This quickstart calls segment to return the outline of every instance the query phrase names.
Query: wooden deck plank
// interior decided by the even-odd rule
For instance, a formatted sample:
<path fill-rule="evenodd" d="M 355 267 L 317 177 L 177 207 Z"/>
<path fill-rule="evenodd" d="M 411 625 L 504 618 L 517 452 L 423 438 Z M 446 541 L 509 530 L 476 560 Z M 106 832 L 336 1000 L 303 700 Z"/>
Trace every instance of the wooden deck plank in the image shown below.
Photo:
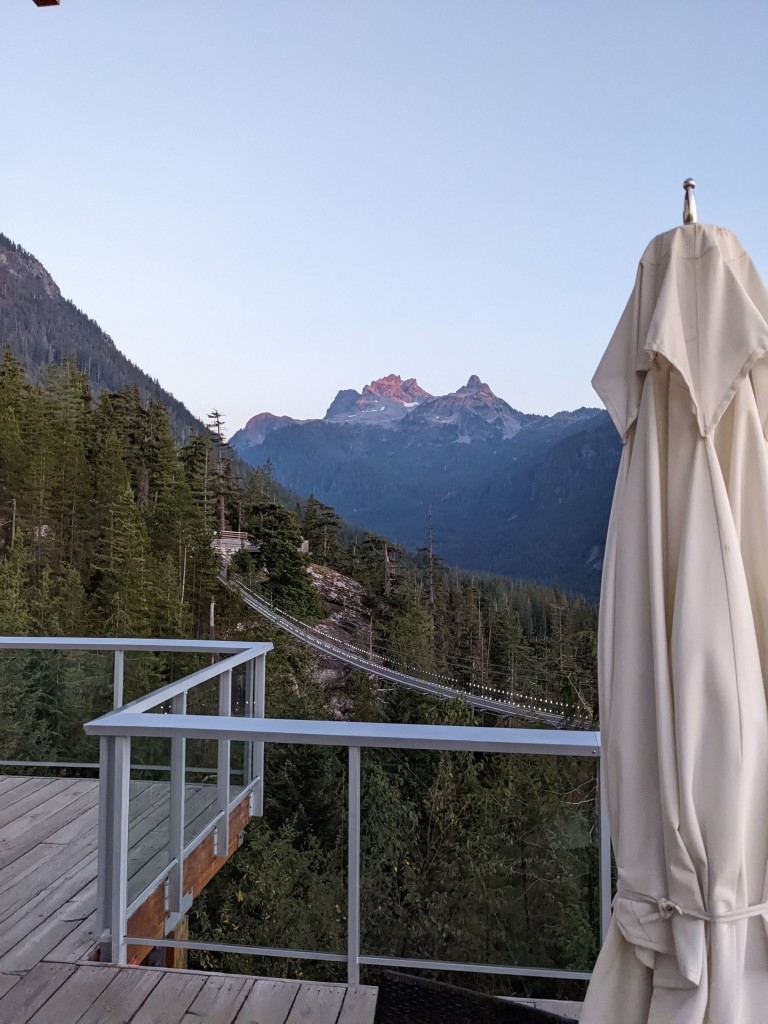
<path fill-rule="evenodd" d="M 300 987 L 285 1024 L 336 1024 L 337 1019 L 344 999 L 345 987 L 338 985 L 326 985 L 303 983 Z"/>
<path fill-rule="evenodd" d="M 372 1024 L 376 990 L 367 986 L 350 986 L 290 981 L 225 974 L 95 964 L 78 966 L 40 963 L 22 977 L 0 974 L 0 1023 L 5 1024 L 257 1024 Z M 13 988 L 3 990 L 4 978 L 13 980 Z"/>
<path fill-rule="evenodd" d="M 22 834 L 37 843 L 48 841 L 60 829 L 67 826 L 79 815 L 88 810 L 98 809 L 98 784 L 93 780 L 78 780 L 76 784 L 65 792 L 67 798 L 62 800 L 58 810 L 49 805 L 44 816 L 38 817 L 33 821 L 31 817 L 17 818 L 15 823 L 11 823 L 0 832 L 0 840 L 18 840 Z M 24 821 L 27 827 L 23 830 L 18 827 L 19 821 Z"/>
<path fill-rule="evenodd" d="M 14 830 L 16 834 L 5 832 L 0 837 L 0 868 L 6 868 L 18 862 L 24 855 L 37 846 L 49 845 L 53 846 L 70 845 L 74 842 L 81 842 L 84 836 L 96 835 L 98 820 L 98 792 L 91 789 L 47 817 L 34 823 L 30 822 L 28 829 L 18 828 Z M 66 826 L 79 829 L 72 832 L 70 842 L 63 844 L 55 841 L 51 838 Z"/>
<path fill-rule="evenodd" d="M 232 1024 L 254 1024 L 254 1020 L 261 1024 L 284 1024 L 298 993 L 300 986 L 299 982 L 257 978 Z"/>
<path fill-rule="evenodd" d="M 12 776 L 8 775 L 0 777 L 0 796 L 24 782 L 29 776 Z"/>
<path fill-rule="evenodd" d="M 73 787 L 79 780 L 73 778 L 63 779 L 54 779 L 43 777 L 37 778 L 28 778 L 25 783 L 6 794 L 0 802 L 0 830 L 3 830 L 16 821 L 21 814 L 26 815 L 30 814 L 50 799 L 59 797 L 67 790 Z"/>
<path fill-rule="evenodd" d="M 8 791 L 23 793 L 13 806 L 13 817 L 0 832 L 0 854 L 13 861 L 0 872 L 0 972 L 28 970 L 39 961 L 74 963 L 91 958 L 99 940 L 96 913 L 96 886 L 98 827 L 98 783 L 94 780 L 14 778 L 14 787 Z M 163 870 L 167 855 L 168 783 L 136 781 L 131 783 L 131 839 L 142 847 L 136 859 L 145 860 L 143 876 L 133 876 L 137 894 Z M 191 783 L 188 795 L 189 826 L 195 830 L 211 821 L 215 799 L 215 786 Z M 224 861 L 201 849 L 197 851 L 209 859 L 207 879 Z M 234 852 L 241 823 L 236 813 L 229 853 Z M 190 884 L 198 877 L 190 866 Z M 161 926 L 163 914 L 153 911 Z M 147 934 L 154 934 L 154 924 Z"/>
<path fill-rule="evenodd" d="M 73 842 L 79 841 L 83 834 L 96 833 L 98 828 L 99 800 L 98 788 L 93 793 L 90 803 L 84 797 L 77 808 L 72 807 L 72 811 L 77 811 L 78 816 L 69 818 L 51 832 L 44 841 L 47 845 L 56 846 L 66 846 Z"/>
<path fill-rule="evenodd" d="M 29 1024 L 59 1024 L 76 1021 L 82 1010 L 95 1001 L 109 984 L 112 979 L 111 972 L 97 965 L 79 966 L 29 1020 Z"/>
<path fill-rule="evenodd" d="M 0 920 L 2 927 L 0 934 L 0 957 L 24 936 L 33 931 L 39 925 L 58 913 L 65 904 L 95 880 L 96 864 L 96 855 L 95 851 L 83 859 L 79 859 L 66 871 L 58 877 L 50 875 L 39 880 L 37 894 L 22 906 Z"/>
<path fill-rule="evenodd" d="M 19 942 L 0 958 L 0 971 L 29 970 L 42 961 L 49 951 L 78 928 L 82 922 L 53 917 L 44 922 L 32 932 L 25 936 L 23 941 Z"/>
<path fill-rule="evenodd" d="M 0 805 L 4 808 L 10 806 L 25 796 L 48 784 L 52 783 L 55 779 L 45 776 L 13 776 L 7 778 L 11 781 L 4 790 L 0 791 Z"/>
<path fill-rule="evenodd" d="M 78 921 L 72 931 L 62 937 L 43 957 L 43 961 L 50 962 L 75 963 L 91 959 L 97 950 L 99 940 L 97 914 L 97 910 L 93 910 L 84 920 Z"/>
<path fill-rule="evenodd" d="M 185 845 L 193 839 L 207 822 L 202 820 L 206 812 L 211 814 L 209 821 L 214 815 L 211 810 L 215 808 L 217 795 L 217 786 L 206 783 L 191 783 L 187 782 L 185 788 L 185 835 L 184 839 Z"/>
<path fill-rule="evenodd" d="M 29 972 L 0 999 L 0 1020 L 5 1024 L 27 1024 L 30 1018 L 57 990 L 75 970 L 73 965 L 46 964 L 38 966 L 36 970 Z"/>
<path fill-rule="evenodd" d="M 22 974 L 10 974 L 0 973 L 0 999 L 7 992 L 17 983 L 21 980 Z"/>
<path fill-rule="evenodd" d="M 55 858 L 51 858 L 38 864 L 35 870 L 29 872 L 18 880 L 17 885 L 12 885 L 0 893 L 0 924 L 19 911 L 30 908 L 38 898 L 61 878 L 96 857 L 96 853 L 78 845 L 73 845 L 58 850 Z"/>
<path fill-rule="evenodd" d="M 180 1024 L 199 1024 L 203 1021 L 216 1019 L 216 1024 L 232 1024 L 253 985 L 252 979 L 236 975 L 225 976 L 212 974 L 205 982 L 202 988 L 181 1020 Z"/>
<path fill-rule="evenodd" d="M 110 974 L 110 982 L 97 998 L 73 1024 L 128 1024 L 143 1005 L 159 982 L 162 976 L 162 972 L 142 969 L 127 970 L 103 965 L 97 968 Z"/>
<path fill-rule="evenodd" d="M 13 817 L 0 828 L 0 835 L 3 840 L 12 840 L 41 825 L 45 828 L 48 821 L 61 810 L 76 802 L 82 796 L 93 791 L 93 780 L 69 780 L 70 784 L 66 786 L 47 788 L 37 795 L 37 803 L 28 810 L 23 812 L 23 817 L 18 812 L 19 805 L 15 805 L 17 810 Z M 15 808 L 11 807 L 8 813 L 13 813 Z"/>
<path fill-rule="evenodd" d="M 130 1024 L 157 1024 L 161 1021 L 165 1024 L 178 1024 L 198 994 L 205 981 L 203 975 L 169 972 L 163 974 L 160 980 L 133 1018 Z"/>
<path fill-rule="evenodd" d="M 0 829 L 35 807 L 48 797 L 44 795 L 46 790 L 57 793 L 72 784 L 76 780 L 58 780 L 41 777 L 27 779 L 19 786 L 4 794 L 0 803 Z M 58 781 L 66 784 L 63 786 L 55 786 Z"/>
<path fill-rule="evenodd" d="M 49 860 L 56 856 L 57 850 L 42 844 L 28 851 L 14 863 L 13 871 L 4 870 L 7 866 L 0 861 L 0 895 L 4 894 L 8 889 L 13 888 L 17 881 L 38 870 Z"/>
<path fill-rule="evenodd" d="M 373 1024 L 374 1021 L 378 991 L 376 987 L 360 985 L 356 986 L 347 986 L 341 1010 L 336 1024 Z"/>
<path fill-rule="evenodd" d="M 131 799 L 128 835 L 129 839 L 129 857 L 128 862 L 129 884 L 129 901 L 141 892 L 141 888 L 135 888 L 133 880 L 143 868 L 145 862 L 151 858 L 157 850 L 168 846 L 169 790 L 167 784 L 144 783 L 145 789 L 138 791 Z"/>

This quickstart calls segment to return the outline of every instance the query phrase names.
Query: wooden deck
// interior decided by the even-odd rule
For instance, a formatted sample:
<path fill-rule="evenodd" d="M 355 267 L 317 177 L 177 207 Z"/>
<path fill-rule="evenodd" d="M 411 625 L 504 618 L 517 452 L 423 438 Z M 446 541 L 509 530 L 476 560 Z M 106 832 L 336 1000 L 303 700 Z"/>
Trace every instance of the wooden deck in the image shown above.
<path fill-rule="evenodd" d="M 373 1024 L 377 989 L 369 987 L 321 984 L 185 971 L 173 971 L 143 967 L 115 967 L 110 965 L 41 963 L 23 976 L 0 975 L 0 1021 L 4 1024 L 179 1024 L 351 1024 Z"/>
<path fill-rule="evenodd" d="M 0 777 L 0 971 L 27 970 L 43 959 L 72 963 L 94 957 L 97 942 L 96 893 L 98 825 L 98 783 L 94 780 L 9 777 Z M 140 895 L 166 864 L 168 839 L 168 783 L 132 782 L 130 803 L 129 900 Z M 187 787 L 186 808 L 189 835 L 213 817 L 215 786 L 191 786 Z M 164 922 L 164 906 L 157 896 L 137 912 L 133 934 L 161 935 Z M 213 857 L 204 849 L 196 859 L 207 862 L 197 874 L 204 885 L 225 859 Z M 146 950 L 136 950 L 135 956 L 144 955 Z"/>
<path fill-rule="evenodd" d="M 258 1021 L 264 1024 L 372 1024 L 377 990 L 367 986 L 331 985 L 141 967 L 118 967 L 90 962 L 97 950 L 96 895 L 98 825 L 98 783 L 92 780 L 32 778 L 0 776 L 0 1024 L 86 1024 L 177 1024 L 231 1024 Z M 131 783 L 130 821 L 129 892 L 134 897 L 152 882 L 163 864 L 167 846 L 167 783 Z M 186 797 L 188 837 L 214 814 L 215 786 L 188 786 Z M 204 884 L 222 861 L 203 845 L 199 849 L 196 878 Z M 146 913 L 139 909 L 134 934 L 154 934 Z M 237 846 L 235 833 L 230 852 Z"/>

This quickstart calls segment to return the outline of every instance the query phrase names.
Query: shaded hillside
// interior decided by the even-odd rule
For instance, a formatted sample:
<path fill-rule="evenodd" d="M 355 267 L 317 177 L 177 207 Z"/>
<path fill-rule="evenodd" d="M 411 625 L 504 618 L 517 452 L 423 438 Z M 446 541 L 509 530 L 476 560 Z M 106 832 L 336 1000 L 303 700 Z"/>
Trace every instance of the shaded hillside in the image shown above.
<path fill-rule="evenodd" d="M 136 385 L 143 401 L 156 400 L 168 410 L 174 434 L 182 443 L 203 429 L 202 423 L 181 403 L 118 350 L 111 338 L 90 318 L 64 297 L 46 269 L 28 252 L 0 233 L 0 349 L 9 348 L 22 365 L 29 380 L 35 383 L 44 382 L 49 364 L 60 365 L 69 356 L 75 357 L 78 368 L 86 374 L 94 396 Z"/>

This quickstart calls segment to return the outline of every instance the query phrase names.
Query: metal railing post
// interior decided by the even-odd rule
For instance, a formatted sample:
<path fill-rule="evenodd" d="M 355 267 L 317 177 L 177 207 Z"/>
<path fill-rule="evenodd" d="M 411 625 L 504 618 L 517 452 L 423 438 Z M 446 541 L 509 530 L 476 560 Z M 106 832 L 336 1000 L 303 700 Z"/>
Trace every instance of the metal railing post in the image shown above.
<path fill-rule="evenodd" d="M 262 816 L 264 805 L 264 768 L 265 746 L 263 741 L 253 742 L 253 778 L 258 779 L 253 796 L 253 816 Z M 253 665 L 254 679 L 254 717 L 263 719 L 265 715 L 266 701 L 266 654 L 260 654 L 256 659 L 248 664 Z"/>
<path fill-rule="evenodd" d="M 360 925 L 360 840 L 361 774 L 360 770 L 361 756 L 360 747 L 349 746 L 348 844 L 348 908 L 347 912 L 348 932 L 348 985 L 359 985 Z"/>
<path fill-rule="evenodd" d="M 110 950 L 108 946 L 111 910 L 110 905 L 109 865 L 111 856 L 109 823 L 113 782 L 114 754 L 111 739 L 102 735 L 99 742 L 100 751 L 99 762 L 99 802 L 98 825 L 97 902 L 98 931 L 102 961 L 109 959 Z"/>
<path fill-rule="evenodd" d="M 168 914 L 183 914 L 184 864 L 185 798 L 185 773 L 186 741 L 185 737 L 172 737 L 171 743 L 170 803 L 169 820 L 169 856 L 176 862 L 169 877 Z M 176 695 L 172 700 L 172 713 L 184 715 L 187 710 L 187 692 Z"/>
<path fill-rule="evenodd" d="M 221 819 L 216 829 L 215 850 L 216 856 L 227 856 L 229 844 L 229 802 L 230 780 L 230 740 L 218 739 L 217 801 L 217 809 Z M 222 672 L 219 678 L 219 716 L 226 717 L 231 716 L 231 701 L 232 673 L 231 669 Z"/>
<path fill-rule="evenodd" d="M 130 769 L 130 738 L 106 736 L 101 741 L 99 842 L 99 862 L 97 883 L 99 920 L 102 959 L 117 964 L 126 964 L 127 891 L 128 829 Z"/>
<path fill-rule="evenodd" d="M 122 706 L 123 702 L 124 676 L 124 670 L 125 652 L 122 650 L 114 650 L 113 680 L 113 708 L 116 709 Z"/>
<path fill-rule="evenodd" d="M 601 946 L 605 942 L 610 924 L 612 911 L 612 865 L 610 831 L 603 762 L 602 755 L 599 759 L 597 779 L 599 819 L 599 882 L 600 942 Z"/>

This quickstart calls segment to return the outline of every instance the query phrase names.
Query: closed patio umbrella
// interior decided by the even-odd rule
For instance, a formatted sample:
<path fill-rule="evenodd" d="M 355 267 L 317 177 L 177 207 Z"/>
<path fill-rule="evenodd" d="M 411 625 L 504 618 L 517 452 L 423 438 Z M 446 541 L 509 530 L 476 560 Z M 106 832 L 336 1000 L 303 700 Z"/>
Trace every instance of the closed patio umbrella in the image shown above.
<path fill-rule="evenodd" d="M 603 771 L 618 878 L 613 918 L 586 997 L 582 1024 L 757 1024 L 768 1021 L 768 888 L 768 713 L 765 702 L 768 665 L 768 292 L 736 237 L 729 230 L 693 223 L 656 237 L 645 250 L 630 299 L 593 381 L 625 443 L 607 538 L 600 611 L 599 670 Z"/>

